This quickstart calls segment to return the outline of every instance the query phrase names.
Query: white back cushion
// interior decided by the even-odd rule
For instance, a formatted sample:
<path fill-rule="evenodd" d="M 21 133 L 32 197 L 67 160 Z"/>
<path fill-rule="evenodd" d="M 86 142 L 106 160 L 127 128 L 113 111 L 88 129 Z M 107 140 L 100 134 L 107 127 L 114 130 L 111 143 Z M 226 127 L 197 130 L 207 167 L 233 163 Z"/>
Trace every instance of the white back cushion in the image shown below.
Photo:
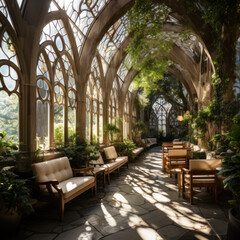
<path fill-rule="evenodd" d="M 106 159 L 116 159 L 118 156 L 114 146 L 109 146 L 111 147 L 104 148 L 104 152 L 106 156 Z"/>
<path fill-rule="evenodd" d="M 32 164 L 32 169 L 34 174 L 37 178 L 38 183 L 39 182 L 43 182 L 47 181 L 56 180 L 60 182 L 68 179 L 74 176 L 70 165 L 69 160 L 67 157 L 61 157 L 63 158 L 59 158 L 34 164 Z"/>

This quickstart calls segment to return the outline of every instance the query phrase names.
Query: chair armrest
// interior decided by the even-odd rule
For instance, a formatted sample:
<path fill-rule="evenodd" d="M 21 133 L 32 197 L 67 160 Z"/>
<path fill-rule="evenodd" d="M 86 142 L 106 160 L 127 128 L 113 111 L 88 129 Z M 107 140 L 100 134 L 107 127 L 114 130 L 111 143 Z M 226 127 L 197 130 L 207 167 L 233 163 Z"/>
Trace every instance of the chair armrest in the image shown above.
<path fill-rule="evenodd" d="M 100 163 L 94 164 L 94 163 L 90 163 L 89 165 L 94 167 L 98 166 L 102 166 L 105 165 Z"/>
<path fill-rule="evenodd" d="M 189 169 L 183 168 L 182 169 L 182 174 L 184 172 L 185 173 L 189 173 L 191 171 Z"/>
<path fill-rule="evenodd" d="M 111 161 L 115 161 L 117 159 L 115 158 L 110 158 L 112 159 L 107 159 L 105 160 L 110 162 Z"/>
<path fill-rule="evenodd" d="M 87 167 L 89 168 L 76 169 L 72 169 L 74 176 L 76 176 L 76 173 L 83 172 L 83 175 L 86 176 L 87 172 L 90 171 L 92 172 L 94 169 L 94 167 Z"/>
<path fill-rule="evenodd" d="M 59 183 L 60 182 L 54 179 L 53 180 L 44 182 L 36 182 L 37 185 L 46 185 L 47 191 L 48 189 L 49 194 L 53 194 L 52 187 L 55 189 L 56 189 L 56 190 L 61 197 L 63 195 L 62 188 L 58 185 Z"/>

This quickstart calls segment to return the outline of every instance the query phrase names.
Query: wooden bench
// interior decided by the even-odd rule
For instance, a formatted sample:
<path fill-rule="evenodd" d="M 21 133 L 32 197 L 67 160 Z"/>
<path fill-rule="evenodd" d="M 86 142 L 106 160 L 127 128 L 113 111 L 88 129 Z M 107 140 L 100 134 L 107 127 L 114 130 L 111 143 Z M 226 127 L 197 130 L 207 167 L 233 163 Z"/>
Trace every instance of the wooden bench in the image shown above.
<path fill-rule="evenodd" d="M 137 156 L 143 152 L 144 150 L 144 148 L 142 147 L 140 147 L 135 149 L 134 148 L 133 153 L 136 157 Z"/>
<path fill-rule="evenodd" d="M 61 221 L 64 216 L 64 205 L 71 200 L 89 189 L 92 189 L 92 193 L 94 193 L 94 189 L 96 185 L 95 177 L 91 176 L 86 176 L 86 172 L 93 170 L 93 168 L 76 169 L 72 169 L 70 165 L 68 157 L 64 157 L 33 164 L 32 165 L 32 170 L 36 178 L 36 182 L 39 187 L 39 198 L 45 201 L 59 201 L 59 209 Z M 82 172 L 84 176 L 78 177 L 76 176 L 78 172 Z"/>
<path fill-rule="evenodd" d="M 105 168 L 104 177 L 104 185 L 106 181 L 106 175 L 108 179 L 108 184 L 110 184 L 110 173 L 117 171 L 119 175 L 120 169 L 121 166 L 126 165 L 128 169 L 128 157 L 126 156 L 118 156 L 114 146 L 109 146 L 111 147 L 104 148 L 104 152 L 106 157 L 107 163 L 104 163 L 104 162 L 100 153 L 99 154 L 99 159 L 97 160 L 93 160 L 89 162 L 90 166 L 100 166 L 104 168 Z"/>
<path fill-rule="evenodd" d="M 155 138 L 148 138 L 144 139 L 141 139 L 142 143 L 146 146 L 145 147 L 149 148 L 155 145 L 157 145 L 157 139 Z"/>
<path fill-rule="evenodd" d="M 137 156 L 141 154 L 144 150 L 144 147 L 140 147 L 133 150 L 134 157 L 134 161 L 135 160 Z"/>

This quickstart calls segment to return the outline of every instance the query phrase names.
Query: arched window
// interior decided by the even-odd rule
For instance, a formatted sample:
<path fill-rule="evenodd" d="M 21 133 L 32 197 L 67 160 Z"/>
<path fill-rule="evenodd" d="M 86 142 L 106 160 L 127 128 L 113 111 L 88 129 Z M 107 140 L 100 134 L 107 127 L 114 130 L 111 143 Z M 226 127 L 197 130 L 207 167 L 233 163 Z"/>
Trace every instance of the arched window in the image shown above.
<path fill-rule="evenodd" d="M 166 102 L 164 98 L 160 98 L 153 104 L 152 108 L 158 119 L 158 129 L 163 131 L 163 135 L 165 136 L 167 132 L 167 119 L 168 113 L 171 107 L 171 104 L 167 102 Z"/>
<path fill-rule="evenodd" d="M 44 149 L 54 148 L 54 142 L 56 147 L 65 145 L 69 142 L 74 143 L 76 139 L 76 108 L 77 104 L 76 93 L 76 86 L 75 79 L 76 73 L 71 46 L 68 36 L 62 21 L 60 20 L 53 20 L 44 27 L 40 42 L 40 50 L 37 68 L 36 72 L 37 76 L 37 127 L 36 131 L 37 135 L 37 147 Z"/>
<path fill-rule="evenodd" d="M 78 50 L 79 54 L 80 53 L 84 40 L 91 25 L 97 17 L 103 8 L 108 2 L 108 0 L 73 0 L 64 1 L 60 0 L 52 0 L 50 5 L 49 12 L 61 10 L 64 10 L 69 19 L 69 23 L 72 29 Z"/>
<path fill-rule="evenodd" d="M 93 60 L 91 67 L 91 72 L 87 85 L 86 109 L 86 137 L 88 141 L 100 142 L 101 144 L 103 141 L 103 99 L 102 94 L 101 83 L 100 78 L 99 63 L 96 57 Z"/>
<path fill-rule="evenodd" d="M 178 137 L 180 132 L 179 124 L 179 120 L 178 122 L 177 118 L 180 114 L 178 110 L 177 110 L 172 106 L 169 112 L 168 117 L 167 134 L 170 134 L 175 137 Z"/>
<path fill-rule="evenodd" d="M 3 1 L 0 2 L 1 5 L 0 10 L 6 18 L 10 24 L 0 28 L 0 132 L 6 132 L 11 140 L 18 142 L 19 140 L 19 98 L 21 95 L 21 70 L 20 65 L 17 54 L 17 50 L 16 44 L 13 40 L 14 36 L 9 33 L 10 31 L 13 35 L 15 32 L 11 25 L 12 25 L 11 19 L 8 10 L 5 5 Z"/>
<path fill-rule="evenodd" d="M 129 107 L 130 101 L 129 91 L 128 93 L 125 100 L 124 107 L 124 115 L 123 124 L 124 122 L 123 127 L 123 137 L 125 138 L 129 136 L 129 111 L 130 105 Z"/>
<path fill-rule="evenodd" d="M 117 79 L 115 78 L 113 82 L 113 84 L 110 95 L 109 106 L 108 110 L 109 116 L 109 123 L 116 124 L 118 124 L 117 118 L 119 117 L 118 110 L 118 88 Z"/>

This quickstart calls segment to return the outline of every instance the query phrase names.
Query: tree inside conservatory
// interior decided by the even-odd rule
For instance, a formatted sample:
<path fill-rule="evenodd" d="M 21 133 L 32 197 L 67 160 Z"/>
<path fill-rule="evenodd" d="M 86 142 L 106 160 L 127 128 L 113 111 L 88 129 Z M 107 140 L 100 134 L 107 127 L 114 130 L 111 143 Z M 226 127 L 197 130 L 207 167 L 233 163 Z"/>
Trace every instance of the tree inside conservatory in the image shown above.
<path fill-rule="evenodd" d="M 240 1 L 218 1 L 214 2 L 210 1 L 179 1 L 178 5 L 171 1 L 155 1 L 149 2 L 137 0 L 135 6 L 129 11 L 130 29 L 130 33 L 134 36 L 129 46 L 128 51 L 132 58 L 134 67 L 140 71 L 135 80 L 140 86 L 144 87 L 146 93 L 150 94 L 152 90 L 163 92 L 165 98 L 170 102 L 175 98 L 167 96 L 172 92 L 169 88 L 173 88 L 173 92 L 174 96 L 178 96 L 182 99 L 185 106 L 184 110 L 190 109 L 194 124 L 192 126 L 199 132 L 198 137 L 200 137 L 205 147 L 209 147 L 208 141 L 217 133 L 225 132 L 229 130 L 232 122 L 232 118 L 239 110 L 239 101 L 234 95 L 232 89 L 235 82 L 235 61 L 236 43 L 238 35 L 238 25 L 239 19 L 237 13 Z M 189 99 L 182 98 L 180 92 L 176 93 L 178 87 L 171 81 L 164 79 L 164 73 L 171 70 L 176 67 L 175 57 L 172 52 L 177 46 L 188 47 L 194 63 L 201 68 L 200 85 L 197 90 L 198 100 L 196 101 L 189 93 Z M 181 18 L 175 13 L 181 13 Z M 187 101 L 191 106 L 186 106 Z M 198 90 L 202 87 L 202 92 Z M 195 18 L 191 18 L 194 14 Z M 204 45 L 202 40 L 205 40 Z"/>

